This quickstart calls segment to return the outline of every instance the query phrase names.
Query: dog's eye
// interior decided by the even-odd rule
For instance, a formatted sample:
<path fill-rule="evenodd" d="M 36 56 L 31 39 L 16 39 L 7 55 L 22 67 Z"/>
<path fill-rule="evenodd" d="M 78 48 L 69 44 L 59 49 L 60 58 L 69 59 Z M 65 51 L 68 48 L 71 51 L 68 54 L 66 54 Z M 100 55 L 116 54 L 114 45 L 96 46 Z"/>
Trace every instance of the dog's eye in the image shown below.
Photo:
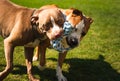
<path fill-rule="evenodd" d="M 77 31 L 79 29 L 76 28 L 73 30 Z"/>
<path fill-rule="evenodd" d="M 63 26 L 63 22 L 60 20 L 56 21 L 56 22 L 61 28 Z"/>
<path fill-rule="evenodd" d="M 52 23 L 49 22 L 44 25 L 46 31 L 47 31 L 52 27 Z"/>

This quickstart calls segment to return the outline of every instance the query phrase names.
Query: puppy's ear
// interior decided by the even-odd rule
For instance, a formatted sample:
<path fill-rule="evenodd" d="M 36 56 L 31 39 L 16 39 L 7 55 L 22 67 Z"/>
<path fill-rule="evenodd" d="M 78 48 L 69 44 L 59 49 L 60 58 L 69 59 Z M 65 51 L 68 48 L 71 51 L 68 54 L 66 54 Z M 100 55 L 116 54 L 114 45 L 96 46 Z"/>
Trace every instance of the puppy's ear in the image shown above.
<path fill-rule="evenodd" d="M 85 27 L 84 27 L 83 31 L 87 33 L 89 29 L 92 22 L 93 22 L 92 18 L 88 17 L 84 17 L 86 16 L 82 17 L 84 18 Z"/>
<path fill-rule="evenodd" d="M 92 22 L 93 24 L 93 19 L 89 17 L 88 19 L 91 25 Z"/>
<path fill-rule="evenodd" d="M 35 16 L 31 17 L 31 25 L 37 25 L 38 23 L 37 22 L 39 18 L 38 16 Z"/>

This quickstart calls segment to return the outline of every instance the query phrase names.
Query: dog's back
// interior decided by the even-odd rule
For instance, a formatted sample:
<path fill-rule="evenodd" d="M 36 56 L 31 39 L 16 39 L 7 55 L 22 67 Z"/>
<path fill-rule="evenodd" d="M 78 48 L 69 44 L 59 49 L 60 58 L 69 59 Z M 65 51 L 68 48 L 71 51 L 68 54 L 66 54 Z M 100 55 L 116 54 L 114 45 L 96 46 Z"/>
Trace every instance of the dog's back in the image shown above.
<path fill-rule="evenodd" d="M 20 18 L 23 18 L 24 20 L 25 21 L 30 20 L 30 17 L 33 11 L 34 10 L 32 10 L 28 8 L 27 8 L 14 4 L 8 0 L 0 0 L 0 35 L 5 38 L 8 36 L 9 36 L 10 33 L 14 27 L 16 23 L 17 22 L 21 20 Z M 29 15 L 24 15 L 27 14 Z"/>
<path fill-rule="evenodd" d="M 0 12 L 0 17 L 3 17 L 3 15 L 6 15 L 10 13 L 17 8 L 17 5 L 15 5 L 7 0 L 0 0 L 0 10 L 1 14 Z M 14 13 L 15 13 L 15 12 L 14 11 Z"/>

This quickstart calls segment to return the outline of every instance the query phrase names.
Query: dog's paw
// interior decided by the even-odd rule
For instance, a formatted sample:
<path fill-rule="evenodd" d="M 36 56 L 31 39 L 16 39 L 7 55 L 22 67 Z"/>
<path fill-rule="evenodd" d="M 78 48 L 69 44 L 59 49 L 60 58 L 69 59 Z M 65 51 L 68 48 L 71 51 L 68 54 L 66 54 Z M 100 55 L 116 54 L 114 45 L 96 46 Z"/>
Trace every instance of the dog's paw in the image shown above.
<path fill-rule="evenodd" d="M 33 59 L 33 61 L 37 61 L 38 59 L 38 57 L 34 56 Z"/>
<path fill-rule="evenodd" d="M 67 81 L 67 78 L 63 76 L 65 75 L 62 74 L 62 71 L 60 67 L 58 66 L 57 65 L 56 71 L 56 75 L 58 79 L 58 81 Z"/>
<path fill-rule="evenodd" d="M 58 81 L 67 81 L 67 78 L 62 75 L 63 76 L 58 76 L 57 75 Z"/>
<path fill-rule="evenodd" d="M 43 71 L 44 70 L 46 66 L 44 66 L 38 65 L 38 69 L 41 71 Z"/>

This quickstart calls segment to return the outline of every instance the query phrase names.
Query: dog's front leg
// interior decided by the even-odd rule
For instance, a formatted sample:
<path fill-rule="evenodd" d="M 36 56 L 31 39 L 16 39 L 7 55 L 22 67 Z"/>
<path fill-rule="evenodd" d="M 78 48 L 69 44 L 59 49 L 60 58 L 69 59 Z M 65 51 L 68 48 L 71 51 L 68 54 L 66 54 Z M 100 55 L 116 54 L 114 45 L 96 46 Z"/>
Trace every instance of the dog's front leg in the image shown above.
<path fill-rule="evenodd" d="M 39 64 L 38 68 L 41 70 L 41 71 L 45 69 L 45 65 L 46 61 L 45 57 L 46 49 L 48 47 L 40 45 L 39 45 L 38 49 L 39 51 L 40 57 L 39 61 L 40 59 Z"/>
<path fill-rule="evenodd" d="M 33 61 L 35 61 L 39 60 L 39 49 L 40 51 L 39 46 L 38 46 L 34 49 L 36 49 L 36 51 L 33 57 Z"/>
<path fill-rule="evenodd" d="M 58 64 L 56 70 L 56 74 L 58 78 L 58 81 L 67 81 L 67 80 L 62 73 L 62 65 L 66 56 L 67 52 L 63 52 L 65 53 L 59 53 Z"/>
<path fill-rule="evenodd" d="M 27 69 L 27 73 L 30 81 L 41 81 L 39 79 L 35 79 L 32 73 L 32 60 L 34 48 L 26 47 L 24 47 L 25 55 L 26 63 Z"/>
<path fill-rule="evenodd" d="M 6 67 L 4 71 L 0 72 L 0 81 L 1 81 L 12 71 L 13 67 L 13 53 L 14 49 L 13 45 L 10 41 L 9 38 L 6 38 L 4 41 L 4 47 L 5 55 L 6 63 Z"/>

